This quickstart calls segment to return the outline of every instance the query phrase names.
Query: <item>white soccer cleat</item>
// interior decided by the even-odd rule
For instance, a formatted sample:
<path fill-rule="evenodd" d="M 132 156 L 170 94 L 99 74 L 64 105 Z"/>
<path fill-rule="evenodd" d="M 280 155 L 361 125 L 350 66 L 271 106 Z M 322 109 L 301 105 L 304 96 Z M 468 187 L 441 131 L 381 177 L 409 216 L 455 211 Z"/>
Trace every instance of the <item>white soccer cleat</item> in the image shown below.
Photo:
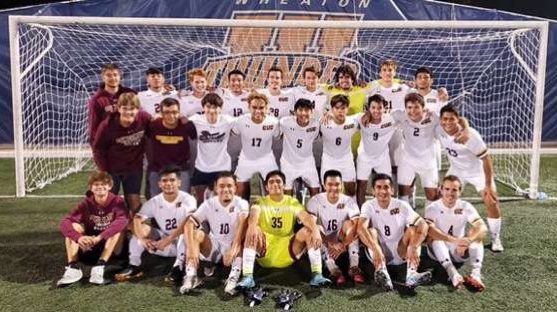
<path fill-rule="evenodd" d="M 181 294 L 183 294 L 187 293 L 201 285 L 201 280 L 196 276 L 188 276 L 184 277 L 183 283 L 179 290 Z"/>
<path fill-rule="evenodd" d="M 409 288 L 415 288 L 420 285 L 426 283 L 430 281 L 432 276 L 431 272 L 427 271 L 421 273 L 415 272 L 408 275 L 406 279 L 405 286 Z"/>
<path fill-rule="evenodd" d="M 89 281 L 90 283 L 100 285 L 108 284 L 110 282 L 104 278 L 104 274 L 105 266 L 103 265 L 98 265 L 93 267 L 92 267 L 90 276 Z"/>
<path fill-rule="evenodd" d="M 83 276 L 83 274 L 81 269 L 73 268 L 69 266 L 67 266 L 63 275 L 61 279 L 57 281 L 57 287 L 70 285 L 80 280 Z"/>
<path fill-rule="evenodd" d="M 501 242 L 500 238 L 494 238 L 493 240 L 492 238 L 491 250 L 494 252 L 500 252 L 504 251 L 504 248 Z"/>
<path fill-rule="evenodd" d="M 229 276 L 225 284 L 225 288 L 224 289 L 225 293 L 226 293 L 232 296 L 236 295 L 238 291 L 236 289 L 237 284 L 239 280 L 239 277 L 237 276 L 231 275 L 233 276 Z"/>

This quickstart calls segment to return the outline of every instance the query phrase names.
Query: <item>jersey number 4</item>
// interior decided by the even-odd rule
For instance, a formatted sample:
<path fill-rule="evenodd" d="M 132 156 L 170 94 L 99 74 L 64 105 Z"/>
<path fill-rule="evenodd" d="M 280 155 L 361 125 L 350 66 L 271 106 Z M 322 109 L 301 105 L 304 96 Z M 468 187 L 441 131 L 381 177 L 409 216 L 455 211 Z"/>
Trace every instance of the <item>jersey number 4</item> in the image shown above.
<path fill-rule="evenodd" d="M 282 228 L 283 224 L 282 219 L 282 217 L 272 217 L 271 222 L 271 227 L 274 228 Z"/>

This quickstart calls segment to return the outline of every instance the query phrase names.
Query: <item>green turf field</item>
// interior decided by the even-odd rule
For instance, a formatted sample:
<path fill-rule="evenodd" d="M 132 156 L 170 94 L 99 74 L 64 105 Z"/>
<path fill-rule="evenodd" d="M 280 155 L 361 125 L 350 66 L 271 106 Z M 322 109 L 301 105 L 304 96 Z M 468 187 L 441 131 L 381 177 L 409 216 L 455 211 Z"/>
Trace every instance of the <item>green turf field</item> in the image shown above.
<path fill-rule="evenodd" d="M 294 268 L 284 271 L 261 272 L 259 281 L 271 288 L 271 296 L 284 286 L 299 290 L 304 294 L 296 306 L 297 311 L 396 311 L 476 311 L 480 310 L 533 311 L 557 311 L 557 201 L 533 201 L 517 199 L 503 202 L 504 226 L 502 236 L 506 251 L 501 254 L 494 254 L 487 250 L 483 272 L 487 290 L 483 293 L 477 294 L 464 290 L 453 292 L 445 285 L 438 282 L 431 285 L 419 287 L 415 295 L 400 291 L 385 293 L 371 285 L 354 288 L 313 291 L 307 286 L 308 268 Z M 152 266 L 141 282 L 103 286 L 90 286 L 86 282 L 63 289 L 51 289 L 52 282 L 62 275 L 65 263 L 65 255 L 62 238 L 58 230 L 58 223 L 61 217 L 75 206 L 77 199 L 61 199 L 30 198 L 26 199 L 0 199 L 0 311 L 152 311 L 219 311 L 249 310 L 241 298 L 225 298 L 219 279 L 207 280 L 207 285 L 199 292 L 189 296 L 180 296 L 163 282 L 164 276 L 172 261 L 158 261 L 152 256 L 144 261 Z M 551 196 L 557 196 L 557 157 L 543 157 L 542 162 L 540 188 Z M 77 194 L 82 193 L 85 186 L 84 175 L 76 175 L 43 190 L 39 194 L 58 194 L 62 189 L 66 193 Z M 12 195 L 16 192 L 13 183 L 13 160 L 0 160 L 0 195 Z M 269 299 L 253 310 L 268 311 L 275 310 L 273 302 Z M 485 216 L 484 206 L 477 203 L 480 213 Z"/>

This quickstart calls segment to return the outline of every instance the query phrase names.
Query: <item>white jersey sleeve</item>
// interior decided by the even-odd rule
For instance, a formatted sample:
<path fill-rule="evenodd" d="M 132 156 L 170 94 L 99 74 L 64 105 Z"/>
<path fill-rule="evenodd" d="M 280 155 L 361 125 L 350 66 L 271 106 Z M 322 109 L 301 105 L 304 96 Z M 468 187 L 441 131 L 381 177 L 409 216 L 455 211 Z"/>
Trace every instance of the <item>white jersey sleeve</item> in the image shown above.
<path fill-rule="evenodd" d="M 160 114 L 162 109 L 160 103 L 166 98 L 172 98 L 177 99 L 177 91 L 162 92 L 156 92 L 150 89 L 148 90 L 139 92 L 138 96 L 140 103 L 141 110 L 148 112 L 151 116 L 155 116 L 156 114 Z"/>
<path fill-rule="evenodd" d="M 288 116 L 293 114 L 294 104 L 294 98 L 293 93 L 288 90 L 281 90 L 280 95 L 272 95 L 268 89 L 259 89 L 258 92 L 267 96 L 269 100 L 269 114 L 274 117 L 279 119 L 283 117 Z"/>
<path fill-rule="evenodd" d="M 481 158 L 485 157 L 488 153 L 487 147 L 480 135 L 474 128 L 468 128 L 469 134 L 469 140 L 464 144 L 456 143 L 454 136 L 449 135 L 440 127 L 438 127 L 436 133 L 441 144 L 446 153 L 453 173 L 458 173 L 463 174 L 466 176 L 472 176 L 481 175 L 483 172 L 483 166 L 481 160 Z"/>

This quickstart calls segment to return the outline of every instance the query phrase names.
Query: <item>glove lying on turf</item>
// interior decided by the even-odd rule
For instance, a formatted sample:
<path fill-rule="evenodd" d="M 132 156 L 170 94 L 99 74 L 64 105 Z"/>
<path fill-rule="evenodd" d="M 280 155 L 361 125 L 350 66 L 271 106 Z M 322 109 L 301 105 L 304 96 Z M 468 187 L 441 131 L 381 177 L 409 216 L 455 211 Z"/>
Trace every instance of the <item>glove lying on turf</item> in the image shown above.
<path fill-rule="evenodd" d="M 246 297 L 250 307 L 261 304 L 263 300 L 268 294 L 263 288 L 259 286 L 251 289 L 246 292 Z"/>
<path fill-rule="evenodd" d="M 284 310 L 289 310 L 293 308 L 295 301 L 299 299 L 302 295 L 298 292 L 287 289 L 283 289 L 275 299 L 275 303 L 276 302 L 278 307 Z"/>

